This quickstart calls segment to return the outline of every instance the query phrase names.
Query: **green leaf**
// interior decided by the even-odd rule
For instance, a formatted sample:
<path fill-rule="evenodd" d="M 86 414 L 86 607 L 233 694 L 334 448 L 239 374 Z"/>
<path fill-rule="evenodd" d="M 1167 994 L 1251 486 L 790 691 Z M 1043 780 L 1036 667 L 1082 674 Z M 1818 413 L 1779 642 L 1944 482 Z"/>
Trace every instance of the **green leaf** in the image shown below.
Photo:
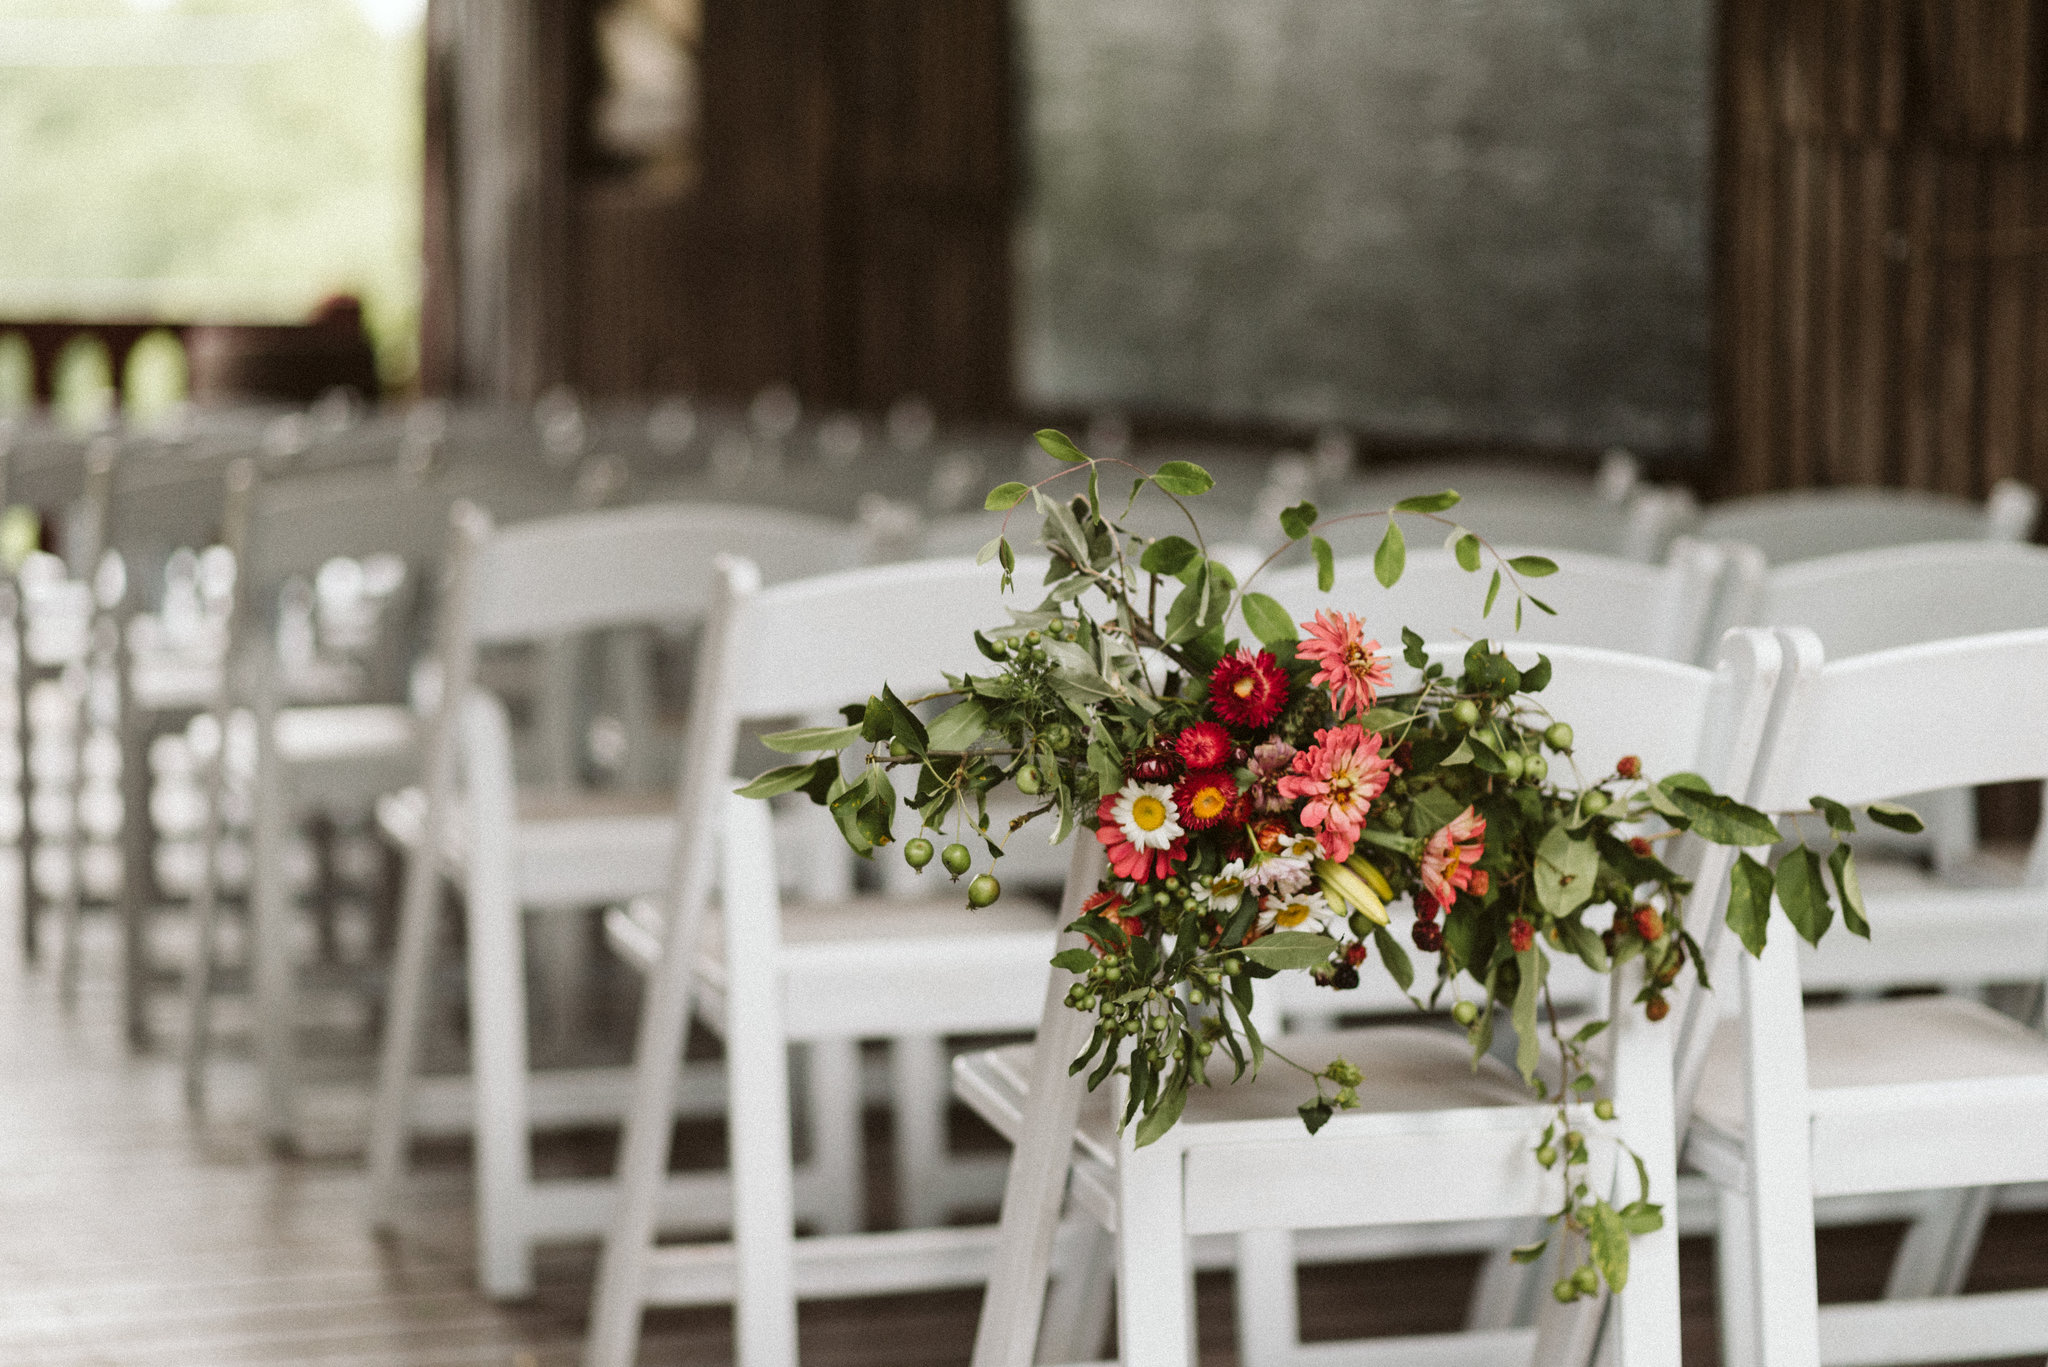
<path fill-rule="evenodd" d="M 1838 836 L 1854 834 L 1855 830 L 1853 815 L 1847 806 L 1821 795 L 1810 797 L 1810 804 L 1824 816 L 1831 831 Z"/>
<path fill-rule="evenodd" d="M 1829 856 L 1828 864 L 1836 888 L 1841 900 L 1844 926 L 1851 933 L 1866 939 L 1870 939 L 1870 929 L 1851 847 L 1838 842 Z"/>
<path fill-rule="evenodd" d="M 1664 1221 L 1660 1206 L 1639 1199 L 1623 1207 L 1617 1215 L 1626 1231 L 1633 1236 L 1655 1232 L 1663 1227 Z"/>
<path fill-rule="evenodd" d="M 1005 511 L 1019 503 L 1030 491 L 1026 484 L 1015 481 L 999 484 L 986 495 L 984 507 L 989 511 Z"/>
<path fill-rule="evenodd" d="M 1817 945 L 1833 920 L 1833 910 L 1822 875 L 1820 856 L 1808 847 L 1801 845 L 1786 853 L 1777 866 L 1775 880 L 1778 899 L 1798 933 L 1811 944 Z"/>
<path fill-rule="evenodd" d="M 1490 616 L 1490 612 L 1495 603 L 1502 581 L 1501 572 L 1496 568 L 1493 572 L 1482 610 L 1482 618 Z"/>
<path fill-rule="evenodd" d="M 1373 932 L 1373 940 L 1390 975 L 1404 993 L 1411 989 L 1414 979 L 1414 973 L 1411 960 L 1405 949 L 1386 927 L 1375 925 Z"/>
<path fill-rule="evenodd" d="M 1523 555 L 1509 559 L 1509 566 L 1517 573 L 1526 577 L 1537 578 L 1545 577 L 1555 574 L 1558 570 L 1557 564 L 1548 558 L 1540 555 Z"/>
<path fill-rule="evenodd" d="M 946 710 L 932 724 L 928 736 L 930 748 L 938 750 L 964 750 L 982 735 L 987 727 L 987 716 L 985 708 L 979 701 L 970 698 Z"/>
<path fill-rule="evenodd" d="M 1534 693 L 1542 691 L 1551 680 L 1553 673 L 1553 665 L 1548 657 L 1539 653 L 1536 665 L 1522 672 L 1521 681 L 1521 692 Z"/>
<path fill-rule="evenodd" d="M 1444 490 L 1434 494 L 1414 496 L 1400 500 L 1394 506 L 1395 512 L 1424 513 L 1435 513 L 1449 509 L 1460 502 L 1461 496 L 1453 490 Z"/>
<path fill-rule="evenodd" d="M 1136 1131 L 1135 1147 L 1145 1147 L 1162 1137 L 1179 1119 L 1184 1108 L 1188 1089 L 1188 1071 L 1183 1067 L 1176 1070 L 1165 1092 L 1151 1110 L 1144 1115 Z"/>
<path fill-rule="evenodd" d="M 1014 572 L 1016 563 L 1013 549 L 1007 539 L 999 539 L 998 550 L 998 558 L 1002 569 L 1006 576 Z M 1007 577 L 1004 582 L 1005 590 L 1009 587 Z"/>
<path fill-rule="evenodd" d="M 1311 539 L 1311 550 L 1318 571 L 1317 580 L 1319 592 L 1328 593 L 1335 587 L 1334 554 L 1329 544 L 1324 538 L 1318 536 Z"/>
<path fill-rule="evenodd" d="M 816 763 L 799 765 L 783 766 L 768 771 L 736 791 L 740 796 L 757 799 L 763 799 L 806 788 L 816 774 Z"/>
<path fill-rule="evenodd" d="M 1279 519 L 1283 532 L 1289 539 L 1297 541 L 1309 535 L 1318 518 L 1318 509 L 1313 503 L 1305 501 L 1281 511 Z"/>
<path fill-rule="evenodd" d="M 1087 458 L 1064 433 L 1054 429 L 1044 429 L 1035 433 L 1035 438 L 1042 449 L 1055 459 L 1068 463 L 1084 462 Z"/>
<path fill-rule="evenodd" d="M 1550 826 L 1536 850 L 1535 889 L 1539 904 L 1555 916 L 1567 916 L 1585 904 L 1594 892 L 1599 866 L 1597 845 L 1590 839 L 1573 837 L 1562 823 Z"/>
<path fill-rule="evenodd" d="M 1625 1289 L 1629 1275 L 1630 1236 L 1618 1213 L 1605 1200 L 1595 1202 L 1591 1212 L 1588 1234 L 1592 1258 L 1610 1288 L 1617 1294 Z"/>
<path fill-rule="evenodd" d="M 1481 566 L 1481 544 L 1476 535 L 1467 532 L 1457 538 L 1453 548 L 1456 561 L 1466 572 L 1476 572 Z"/>
<path fill-rule="evenodd" d="M 1730 874 L 1730 890 L 1725 921 L 1753 956 L 1760 955 L 1766 944 L 1773 880 L 1772 871 L 1745 852 L 1739 857 Z"/>
<path fill-rule="evenodd" d="M 853 742 L 861 732 L 859 724 L 835 727 L 816 727 L 800 728 L 767 734 L 760 738 L 763 745 L 780 753 L 792 754 L 818 750 L 836 751 Z"/>
<path fill-rule="evenodd" d="M 1896 804 L 1885 802 L 1873 802 L 1867 805 L 1867 813 L 1872 820 L 1888 828 L 1907 834 L 1919 833 L 1926 828 L 1922 819 L 1910 809 Z"/>
<path fill-rule="evenodd" d="M 1142 571 L 1165 575 L 1179 575 L 1200 556 L 1200 552 L 1193 543 L 1177 535 L 1168 535 L 1147 546 L 1138 563 Z"/>
<path fill-rule="evenodd" d="M 1565 947 L 1595 972 L 1605 973 L 1610 969 L 1609 957 L 1599 935 L 1579 919 L 1567 917 L 1559 920 L 1555 923 L 1560 940 Z"/>
<path fill-rule="evenodd" d="M 1427 666 L 1428 658 L 1424 638 L 1412 629 L 1404 626 L 1401 632 L 1403 644 L 1403 659 L 1412 668 L 1421 669 Z"/>
<path fill-rule="evenodd" d="M 1152 475 L 1153 482 L 1168 493 L 1183 496 L 1193 496 L 1205 493 L 1214 486 L 1213 477 L 1201 467 L 1190 462 L 1176 460 L 1163 463 Z"/>
<path fill-rule="evenodd" d="M 1375 553 L 1374 560 L 1374 574 L 1381 586 L 1390 589 L 1397 583 L 1405 569 L 1405 539 L 1397 522 L 1390 517 L 1386 531 Z"/>
<path fill-rule="evenodd" d="M 1547 615 L 1554 616 L 1558 615 L 1556 609 L 1544 601 L 1532 595 L 1525 595 L 1527 601 Z M 1521 608 L 1518 602 L 1518 616 L 1517 629 L 1520 629 L 1519 613 Z"/>
<path fill-rule="evenodd" d="M 1313 1101 L 1303 1103 L 1297 1110 L 1309 1134 L 1314 1135 L 1332 1118 L 1334 1111 L 1330 1102 L 1320 1097 Z"/>
<path fill-rule="evenodd" d="M 1061 951 L 1051 959 L 1052 966 L 1077 975 L 1087 973 L 1093 966 L 1097 959 L 1092 951 L 1078 946 Z"/>
<path fill-rule="evenodd" d="M 1692 831 L 1713 843 L 1735 846 L 1768 846 L 1776 843 L 1780 837 L 1777 827 L 1767 816 L 1724 795 L 1674 784 L 1668 779 L 1661 785 L 1672 803 L 1684 814 Z"/>
<path fill-rule="evenodd" d="M 880 696 L 893 724 L 893 736 L 921 760 L 930 746 L 926 728 L 910 709 L 898 699 L 886 683 Z"/>
<path fill-rule="evenodd" d="M 1541 1039 L 1538 1027 L 1538 1016 L 1547 961 L 1541 950 L 1533 944 L 1530 949 L 1517 952 L 1515 957 L 1520 977 L 1512 1009 L 1511 1018 L 1517 1037 L 1516 1063 L 1525 1081 L 1532 1081 L 1541 1058 Z"/>
<path fill-rule="evenodd" d="M 976 560 L 977 565 L 985 564 L 998 557 L 1005 543 L 1005 538 L 999 535 L 983 545 L 977 553 Z"/>
<path fill-rule="evenodd" d="M 1332 937 L 1312 932 L 1294 931 L 1280 931 L 1264 937 L 1240 950 L 1244 957 L 1262 966 L 1278 970 L 1307 969 L 1327 961 L 1338 946 Z"/>
<path fill-rule="evenodd" d="M 1547 1248 L 1548 1240 L 1544 1239 L 1534 1243 L 1517 1247 L 1511 1250 L 1511 1260 L 1519 1264 L 1533 1263 L 1543 1255 Z"/>
<path fill-rule="evenodd" d="M 1291 616 L 1278 601 L 1267 595 L 1253 592 L 1245 594 L 1239 603 L 1245 622 L 1262 643 L 1273 646 L 1298 640 L 1297 631 Z"/>

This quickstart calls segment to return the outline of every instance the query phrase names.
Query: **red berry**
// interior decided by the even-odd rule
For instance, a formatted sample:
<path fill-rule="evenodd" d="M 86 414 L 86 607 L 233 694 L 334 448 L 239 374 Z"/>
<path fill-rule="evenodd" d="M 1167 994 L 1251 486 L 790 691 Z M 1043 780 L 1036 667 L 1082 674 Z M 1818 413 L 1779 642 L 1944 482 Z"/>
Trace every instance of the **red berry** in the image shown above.
<path fill-rule="evenodd" d="M 1344 954 L 1346 962 L 1354 967 L 1364 961 L 1367 956 L 1366 947 L 1361 943 L 1355 942 L 1345 947 Z"/>
<path fill-rule="evenodd" d="M 1356 968 L 1348 963 L 1335 968 L 1330 985 L 1337 990 L 1346 990 L 1355 989 L 1359 984 L 1359 976 Z"/>
<path fill-rule="evenodd" d="M 1412 899 L 1417 916 L 1424 922 L 1433 921 L 1440 911 L 1440 905 L 1432 894 L 1423 890 L 1416 890 Z"/>
<path fill-rule="evenodd" d="M 1517 953 L 1525 952 L 1533 946 L 1535 932 L 1533 925 L 1525 918 L 1517 917 L 1511 921 L 1509 932 L 1510 944 Z"/>
<path fill-rule="evenodd" d="M 1647 1019 L 1653 1022 L 1661 1021 L 1668 1016 L 1670 1009 L 1669 1001 L 1660 995 L 1653 997 L 1646 1003 L 1645 1012 Z"/>
<path fill-rule="evenodd" d="M 1662 938 L 1664 933 L 1664 927 L 1659 914 L 1654 907 L 1644 905 L 1636 907 L 1633 914 L 1633 923 L 1637 934 L 1647 942 L 1653 942 Z"/>
<path fill-rule="evenodd" d="M 1637 836 L 1630 839 L 1628 843 L 1631 851 L 1635 854 L 1642 857 L 1650 857 L 1653 852 L 1653 847 L 1650 841 L 1645 837 Z"/>
<path fill-rule="evenodd" d="M 1432 921 L 1418 919 L 1412 926 L 1411 935 L 1416 947 L 1425 952 L 1436 952 L 1441 949 L 1443 942 L 1443 931 L 1441 926 Z"/>
<path fill-rule="evenodd" d="M 1626 755 L 1619 760 L 1616 767 L 1617 774 L 1624 779 L 1634 779 L 1639 777 L 1641 773 L 1641 762 L 1638 756 L 1632 755 Z"/>

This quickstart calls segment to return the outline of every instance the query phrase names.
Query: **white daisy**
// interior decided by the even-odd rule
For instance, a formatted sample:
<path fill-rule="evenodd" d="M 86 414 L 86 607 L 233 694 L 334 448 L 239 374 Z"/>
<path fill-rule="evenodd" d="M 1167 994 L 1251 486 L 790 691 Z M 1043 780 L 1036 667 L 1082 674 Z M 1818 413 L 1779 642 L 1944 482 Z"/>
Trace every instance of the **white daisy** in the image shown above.
<path fill-rule="evenodd" d="M 1319 931 L 1325 929 L 1334 917 L 1322 894 L 1315 890 L 1303 890 L 1287 894 L 1271 894 L 1262 899 L 1258 928 L 1261 932 L 1282 931 Z"/>
<path fill-rule="evenodd" d="M 1257 861 L 1246 873 L 1246 883 L 1253 891 L 1284 894 L 1292 893 L 1306 887 L 1311 880 L 1313 861 L 1320 853 L 1313 835 L 1303 834 L 1293 838 L 1273 853 L 1258 856 Z"/>
<path fill-rule="evenodd" d="M 1199 890 L 1210 911 L 1227 914 L 1237 909 L 1244 895 L 1249 889 L 1246 867 L 1242 860 L 1235 860 L 1228 863 L 1216 874 L 1205 880 Z"/>
<path fill-rule="evenodd" d="M 1112 810 L 1112 818 L 1129 843 L 1140 850 L 1164 850 L 1184 834 L 1176 818 L 1172 788 L 1168 785 L 1131 781 L 1120 791 Z"/>

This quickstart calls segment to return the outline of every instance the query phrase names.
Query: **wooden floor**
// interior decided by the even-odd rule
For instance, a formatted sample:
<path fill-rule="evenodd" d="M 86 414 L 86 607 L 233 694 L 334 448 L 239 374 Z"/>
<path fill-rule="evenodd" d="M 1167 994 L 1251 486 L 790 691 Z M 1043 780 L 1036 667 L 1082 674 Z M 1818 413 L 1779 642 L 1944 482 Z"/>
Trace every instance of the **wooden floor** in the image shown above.
<path fill-rule="evenodd" d="M 567 1367 L 577 1361 L 595 1248 L 567 1246 L 542 1255 L 539 1296 L 520 1306 L 495 1306 L 474 1291 L 461 1151 L 439 1151 L 405 1230 L 388 1241 L 369 1234 L 361 1213 L 364 1177 L 346 1142 L 317 1157 L 280 1158 L 263 1151 L 249 1124 L 252 1079 L 244 1061 L 220 1065 L 210 1119 L 197 1124 L 184 1113 L 170 1050 L 130 1059 L 116 1035 L 111 925 L 93 925 L 80 1002 L 70 1015 L 58 1009 L 48 968 L 23 969 L 12 907 L 0 910 L 0 1363 L 7 1367 L 238 1367 Z M 1474 1260 L 1453 1257 L 1309 1270 L 1302 1277 L 1304 1334 L 1316 1338 L 1453 1328 L 1474 1279 Z M 813 1367 L 905 1367 L 966 1362 L 979 1294 L 950 1293 L 806 1306 L 801 1314 L 805 1361 Z M 730 1362 L 728 1314 L 709 1310 L 651 1315 L 642 1363 L 680 1365 Z M 2048 1284 L 2048 1216 L 1997 1220 L 1975 1279 L 1984 1287 Z M 1831 1299 L 1875 1295 L 1898 1231 L 1877 1228 L 1830 1232 L 1823 1240 L 1823 1286 Z M 1686 1241 L 1686 1363 L 1714 1363 L 1710 1245 Z M 1227 1279 L 1205 1275 L 1199 1291 L 1205 1367 L 1233 1363 Z"/>

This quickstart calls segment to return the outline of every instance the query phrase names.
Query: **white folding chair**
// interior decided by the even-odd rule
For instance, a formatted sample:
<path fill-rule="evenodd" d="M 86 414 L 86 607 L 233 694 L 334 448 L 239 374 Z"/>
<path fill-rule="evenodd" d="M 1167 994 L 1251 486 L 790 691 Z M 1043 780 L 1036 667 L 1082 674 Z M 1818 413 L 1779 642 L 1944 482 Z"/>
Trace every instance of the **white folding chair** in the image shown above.
<path fill-rule="evenodd" d="M 1323 494 L 1316 501 L 1325 517 L 1387 508 L 1400 499 L 1449 487 L 1458 490 L 1463 500 L 1450 515 L 1497 544 L 1537 545 L 1645 562 L 1661 559 L 1671 539 L 1686 528 L 1696 509 L 1690 493 L 1682 488 L 1641 483 L 1617 469 L 1596 479 L 1573 478 L 1484 464 L 1445 462 L 1374 473 Z M 1376 519 L 1363 518 L 1331 526 L 1325 534 L 1340 556 L 1371 553 L 1380 531 Z"/>
<path fill-rule="evenodd" d="M 2032 487 L 2009 479 L 1998 481 L 1983 504 L 1917 490 L 1863 488 L 1781 491 L 1718 503 L 1708 507 L 1688 530 L 1701 538 L 1753 545 L 1774 565 L 1868 549 L 1931 541 L 1978 540 L 2024 542 L 2031 536 L 2039 514 L 2039 495 Z"/>
<path fill-rule="evenodd" d="M 566 791 L 522 793 L 515 782 L 510 731 L 502 705 L 474 688 L 478 650 L 634 624 L 675 625 L 701 618 L 712 598 L 714 561 L 722 551 L 748 546 L 786 575 L 850 564 L 859 542 L 849 525 L 768 510 L 697 504 L 654 505 L 541 519 L 498 529 L 480 509 L 465 502 L 453 514 L 439 641 L 440 698 L 426 729 L 424 793 L 380 804 L 380 821 L 409 851 L 370 1142 L 373 1212 L 380 1223 L 394 1220 L 400 1206 L 409 1135 L 417 1125 L 461 1106 L 461 1086 L 416 1087 L 415 1077 L 442 885 L 450 882 L 465 896 L 480 1277 L 486 1292 L 503 1299 L 532 1291 L 532 1246 L 542 1240 L 596 1234 L 605 1228 L 614 1187 L 604 1179 L 537 1183 L 529 1146 L 535 1125 L 615 1120 L 624 1108 L 625 1070 L 567 1070 L 551 1083 L 529 1078 L 523 936 L 527 912 L 565 912 L 618 902 L 661 888 L 676 840 L 674 800 L 669 796 Z M 675 1201 L 687 1209 L 722 1211 L 722 1192 L 680 1183 Z M 819 1197 L 838 1211 L 849 1201 L 843 1180 Z"/>
<path fill-rule="evenodd" d="M 900 1098 L 906 1086 L 939 1104 L 898 1105 L 898 1181 L 929 1186 L 947 1181 L 943 1127 L 945 1064 L 935 1042 L 947 1036 L 1029 1029 L 1035 1023 L 1056 931 L 1047 908 L 1011 894 L 992 908 L 969 913 L 963 893 L 929 870 L 919 896 L 782 904 L 773 872 L 778 852 L 766 805 L 731 795 L 737 728 L 751 721 L 817 715 L 890 686 L 909 697 L 943 685 L 943 674 L 981 668 L 971 633 L 1005 617 L 996 568 L 956 560 L 888 566 L 761 590 L 751 565 L 730 563 L 702 651 L 680 802 L 684 837 L 648 961 L 651 971 L 636 1050 L 636 1095 L 619 1168 L 625 1189 L 605 1244 L 585 1361 L 591 1367 L 621 1367 L 633 1361 L 644 1307 L 734 1302 L 739 1362 L 755 1367 L 794 1363 L 796 1299 L 978 1284 L 986 1275 L 994 1227 L 915 1228 L 848 1236 L 795 1236 L 784 1059 L 787 1042 L 890 1040 Z M 691 1009 L 724 1038 L 728 1062 L 728 1139 L 734 1195 L 730 1244 L 657 1245 L 657 1201 L 670 1150 L 664 1100 L 673 1092 Z M 706 916 L 714 876 L 723 894 L 717 917 Z"/>
<path fill-rule="evenodd" d="M 1064 1006 L 1065 974 L 1053 975 L 1036 1044 L 965 1057 L 955 1069 L 958 1091 L 1016 1142 L 1003 1211 L 1003 1245 L 976 1339 L 975 1367 L 1028 1367 L 1039 1344 L 1052 1238 L 1071 1169 L 1073 1203 L 1117 1232 L 1121 1362 L 1127 1367 L 1193 1364 L 1191 1239 L 1216 1234 L 1238 1240 L 1240 1275 L 1262 1280 L 1238 1305 L 1259 1319 L 1239 1345 L 1265 1363 L 1342 1353 L 1345 1361 L 1587 1361 L 1600 1323 L 1596 1304 L 1547 1314 L 1536 1329 L 1297 1348 L 1291 1246 L 1294 1230 L 1534 1218 L 1556 1194 L 1529 1156 L 1550 1116 L 1510 1073 L 1483 1065 L 1475 1076 L 1462 1034 L 1400 1025 L 1289 1039 L 1289 1055 L 1316 1060 L 1342 1053 L 1366 1072 L 1361 1111 L 1341 1113 L 1311 1137 L 1291 1111 L 1299 1090 L 1280 1075 L 1195 1093 L 1176 1128 L 1145 1149 L 1107 1123 L 1114 1112 L 1088 1103 L 1066 1064 L 1088 1037 L 1091 1019 Z M 1556 669 L 1545 703 L 1573 721 L 1589 753 L 1636 752 L 1654 772 L 1703 771 L 1722 785 L 1744 786 L 1763 732 L 1778 668 L 1776 643 L 1761 633 L 1730 638 L 1718 671 L 1576 647 L 1546 647 Z M 1632 1003 L 1641 969 L 1624 967 L 1612 985 L 1608 1084 L 1619 1119 L 1593 1131 L 1626 1142 L 1647 1165 L 1655 1198 L 1670 1204 L 1676 1182 L 1670 1030 L 1648 1023 Z M 1621 1367 L 1678 1361 L 1676 1221 L 1635 1241 L 1629 1283 L 1608 1332 Z M 1704 884 L 1726 876 L 1729 854 L 1697 844 L 1684 855 Z"/>
<path fill-rule="evenodd" d="M 1977 1002 L 1956 996 L 1898 998 L 1803 1009 L 1797 940 L 1788 922 L 1774 917 L 1762 956 L 1739 958 L 1741 1015 L 1711 1033 L 1693 1103 L 1686 1157 L 1714 1180 L 1719 1193 L 1723 1361 L 1733 1366 L 1944 1361 L 2039 1354 L 2048 1347 L 2048 1290 L 1894 1298 L 1876 1302 L 1818 1305 L 1813 1229 L 1816 1198 L 1972 1188 L 2048 1180 L 2048 1039 Z M 1816 792 L 1850 804 L 1892 799 L 1925 786 L 1961 786 L 2048 777 L 2048 629 L 1927 643 L 1827 663 L 1812 632 L 1783 629 L 1787 679 L 1751 801 L 1768 811 L 1804 810 Z M 1928 723 L 1928 699 L 1961 695 L 1990 725 Z M 2038 922 L 1997 948 L 2041 972 L 2043 941 Z"/>

